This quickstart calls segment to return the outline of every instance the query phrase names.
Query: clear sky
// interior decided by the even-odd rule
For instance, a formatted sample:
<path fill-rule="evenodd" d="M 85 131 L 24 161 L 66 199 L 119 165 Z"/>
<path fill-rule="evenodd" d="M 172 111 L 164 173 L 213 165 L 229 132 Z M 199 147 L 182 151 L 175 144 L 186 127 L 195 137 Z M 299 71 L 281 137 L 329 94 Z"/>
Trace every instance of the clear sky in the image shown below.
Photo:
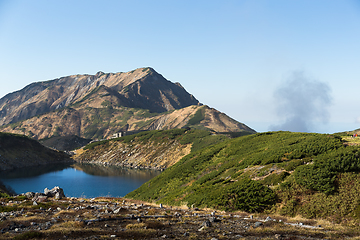
<path fill-rule="evenodd" d="M 53 79 L 74 74 L 94 74 L 99 71 L 108 72 L 125 72 L 141 67 L 152 67 L 170 81 L 179 82 L 201 102 L 220 111 L 260 132 L 271 130 L 298 130 L 289 125 L 305 126 L 298 131 L 330 133 L 360 128 L 360 0 L 218 0 L 106 0 L 102 1 L 86 0 L 82 1 L 70 0 L 53 1 L 43 0 L 0 0 L 0 98 L 33 82 Z"/>

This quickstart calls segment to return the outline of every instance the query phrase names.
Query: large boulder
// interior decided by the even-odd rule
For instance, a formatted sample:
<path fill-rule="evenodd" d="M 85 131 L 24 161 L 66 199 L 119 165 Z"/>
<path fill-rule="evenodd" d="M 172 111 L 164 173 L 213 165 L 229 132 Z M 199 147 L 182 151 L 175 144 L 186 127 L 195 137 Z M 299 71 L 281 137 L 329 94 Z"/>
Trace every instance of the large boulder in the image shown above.
<path fill-rule="evenodd" d="M 40 202 L 45 202 L 47 200 L 47 196 L 45 194 L 41 193 L 35 193 L 33 199 L 32 197 L 32 201 L 37 203 Z"/>
<path fill-rule="evenodd" d="M 50 190 L 47 188 L 44 189 L 44 194 L 49 197 L 54 197 L 56 199 L 60 199 L 65 198 L 65 195 L 63 189 L 57 186 L 54 187 L 54 188 Z"/>

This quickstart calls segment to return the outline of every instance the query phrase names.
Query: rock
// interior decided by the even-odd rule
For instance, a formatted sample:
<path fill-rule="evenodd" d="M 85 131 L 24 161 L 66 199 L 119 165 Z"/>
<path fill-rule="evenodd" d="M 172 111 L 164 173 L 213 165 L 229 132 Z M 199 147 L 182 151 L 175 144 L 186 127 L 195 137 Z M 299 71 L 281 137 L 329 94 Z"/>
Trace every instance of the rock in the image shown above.
<path fill-rule="evenodd" d="M 47 196 L 42 193 L 35 193 L 34 197 L 33 197 L 32 201 L 41 202 L 45 202 L 47 200 Z"/>
<path fill-rule="evenodd" d="M 112 212 L 115 214 L 118 214 L 120 212 L 121 208 L 121 207 L 116 209 Z"/>
<path fill-rule="evenodd" d="M 201 227 L 211 227 L 211 222 L 209 221 L 204 221 L 201 225 Z"/>
<path fill-rule="evenodd" d="M 60 193 L 56 193 L 54 197 L 56 199 L 63 199 L 61 198 L 65 197 L 65 195 Z"/>
<path fill-rule="evenodd" d="M 39 197 L 38 195 L 38 202 L 46 202 L 47 198 L 47 196 L 40 195 Z"/>
<path fill-rule="evenodd" d="M 256 228 L 261 226 L 264 224 L 261 222 L 255 222 L 253 227 Z"/>
<path fill-rule="evenodd" d="M 50 194 L 50 190 L 47 188 L 44 189 L 44 194 L 50 197 L 51 197 Z"/>
<path fill-rule="evenodd" d="M 44 189 L 44 194 L 49 197 L 54 197 L 56 199 L 61 199 L 65 197 L 65 195 L 63 189 L 57 186 L 54 187 L 54 188 L 50 190 L 47 188 Z"/>
<path fill-rule="evenodd" d="M 209 219 L 210 223 L 218 222 L 222 221 L 220 220 L 215 217 L 210 217 Z"/>
<path fill-rule="evenodd" d="M 33 192 L 27 192 L 26 194 L 25 192 L 25 196 L 30 199 L 31 197 L 32 199 L 35 195 L 35 193 Z"/>

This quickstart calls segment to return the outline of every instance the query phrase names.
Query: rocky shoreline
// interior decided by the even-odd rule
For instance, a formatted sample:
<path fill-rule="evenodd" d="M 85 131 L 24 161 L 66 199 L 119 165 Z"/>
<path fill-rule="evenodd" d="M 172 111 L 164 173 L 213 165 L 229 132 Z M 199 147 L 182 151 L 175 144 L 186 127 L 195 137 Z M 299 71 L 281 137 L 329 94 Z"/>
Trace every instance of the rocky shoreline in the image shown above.
<path fill-rule="evenodd" d="M 103 146 L 99 146 L 91 150 L 76 150 L 72 156 L 75 161 L 82 163 L 86 163 L 107 166 L 109 165 L 129 168 L 140 169 L 164 170 L 179 161 L 181 158 L 190 153 L 191 149 L 191 144 L 181 145 L 178 141 L 172 140 L 161 143 L 150 142 L 145 144 L 132 142 L 131 143 L 111 142 Z"/>
<path fill-rule="evenodd" d="M 0 239 L 27 239 L 31 238 L 42 239 L 210 239 L 214 240 L 219 239 L 306 239 L 310 240 L 325 239 L 343 239 L 332 237 L 332 230 L 319 226 L 315 221 L 305 222 L 296 222 L 279 217 L 260 215 L 250 215 L 246 213 L 234 213 L 220 212 L 209 209 L 204 209 L 166 206 L 121 198 L 94 198 L 90 199 L 76 198 L 66 198 L 55 193 L 63 193 L 62 189 L 53 189 L 41 193 L 29 193 L 13 197 L 0 199 Z"/>

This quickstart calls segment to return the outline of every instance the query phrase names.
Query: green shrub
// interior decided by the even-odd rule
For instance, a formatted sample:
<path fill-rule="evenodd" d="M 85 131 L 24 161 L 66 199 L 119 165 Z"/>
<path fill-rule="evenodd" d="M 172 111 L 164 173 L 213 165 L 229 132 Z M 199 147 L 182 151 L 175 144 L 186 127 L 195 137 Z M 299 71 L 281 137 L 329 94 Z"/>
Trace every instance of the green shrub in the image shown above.
<path fill-rule="evenodd" d="M 203 120 L 205 119 L 205 108 L 203 107 L 199 109 L 196 112 L 188 122 L 186 126 L 194 125 L 198 124 Z"/>
<path fill-rule="evenodd" d="M 294 170 L 299 166 L 303 165 L 305 161 L 302 159 L 294 159 L 296 160 L 292 160 L 288 162 L 285 162 L 278 165 L 282 166 L 286 171 L 292 171 Z"/>
<path fill-rule="evenodd" d="M 297 183 L 306 187 L 310 189 L 323 192 L 327 194 L 331 193 L 335 190 L 335 186 L 333 184 L 335 180 L 336 176 L 334 172 L 332 172 L 325 168 L 318 168 L 312 164 L 310 165 L 301 166 L 296 169 L 295 176 L 296 183 Z"/>
<path fill-rule="evenodd" d="M 111 140 L 105 140 L 101 141 L 97 141 L 89 144 L 84 147 L 83 149 L 86 150 L 90 149 L 90 150 L 95 148 L 95 147 L 100 145 L 109 144 L 107 143 Z"/>
<path fill-rule="evenodd" d="M 261 212 L 275 203 L 276 199 L 275 193 L 270 189 L 258 182 L 247 179 L 243 179 L 243 180 L 233 184 L 226 188 L 222 194 L 222 202 L 224 203 L 224 207 L 228 210 L 239 210 L 249 212 Z"/>
<path fill-rule="evenodd" d="M 275 173 L 268 176 L 261 181 L 263 185 L 272 185 L 270 186 L 277 185 L 279 183 L 283 182 L 287 176 L 291 175 L 290 174 L 286 172 L 283 172 L 279 173 Z"/>
<path fill-rule="evenodd" d="M 296 168 L 295 179 L 297 183 L 302 185 L 310 189 L 323 192 L 327 194 L 331 193 L 336 189 L 334 184 L 337 174 L 341 173 L 350 172 L 356 172 L 360 171 L 360 165 L 359 150 L 355 147 L 347 146 L 349 147 L 344 147 L 335 151 L 331 151 L 325 154 L 320 155 L 314 158 L 314 163 Z"/>

